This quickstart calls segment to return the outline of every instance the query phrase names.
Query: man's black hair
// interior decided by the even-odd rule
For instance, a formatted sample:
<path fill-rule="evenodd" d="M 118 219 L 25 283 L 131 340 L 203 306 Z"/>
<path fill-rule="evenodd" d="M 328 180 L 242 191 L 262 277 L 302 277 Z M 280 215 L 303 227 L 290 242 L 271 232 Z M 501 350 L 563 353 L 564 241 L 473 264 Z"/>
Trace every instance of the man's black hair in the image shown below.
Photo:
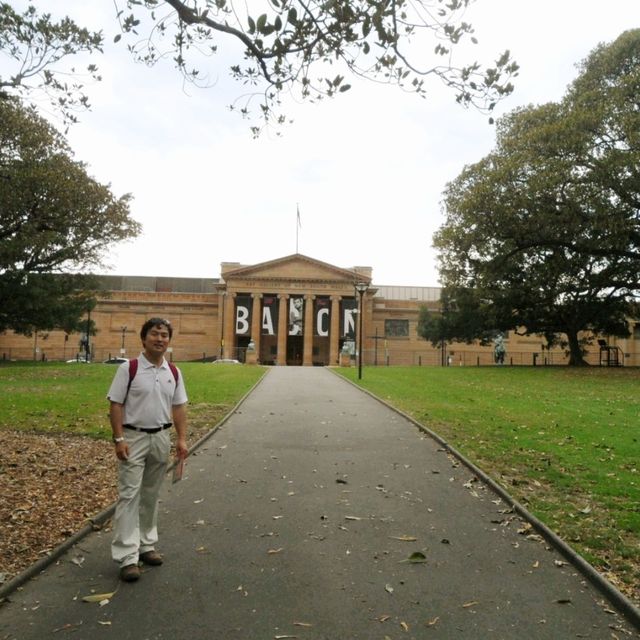
<path fill-rule="evenodd" d="M 142 341 L 146 338 L 148 332 L 152 327 L 166 326 L 167 330 L 168 330 L 170 339 L 172 338 L 173 330 L 170 321 L 162 318 L 157 317 L 153 317 L 146 321 L 142 326 L 140 334 Z"/>

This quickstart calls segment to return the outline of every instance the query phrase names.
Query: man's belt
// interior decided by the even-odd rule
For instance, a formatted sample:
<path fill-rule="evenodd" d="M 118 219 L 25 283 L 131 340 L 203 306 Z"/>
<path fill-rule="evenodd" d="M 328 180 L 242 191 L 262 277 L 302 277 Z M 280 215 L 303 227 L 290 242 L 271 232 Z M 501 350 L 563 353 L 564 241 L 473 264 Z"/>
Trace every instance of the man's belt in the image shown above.
<path fill-rule="evenodd" d="M 142 428 L 129 424 L 123 424 L 123 428 L 127 429 L 150 434 L 154 434 L 171 427 L 173 423 L 165 423 L 161 427 L 153 428 Z"/>

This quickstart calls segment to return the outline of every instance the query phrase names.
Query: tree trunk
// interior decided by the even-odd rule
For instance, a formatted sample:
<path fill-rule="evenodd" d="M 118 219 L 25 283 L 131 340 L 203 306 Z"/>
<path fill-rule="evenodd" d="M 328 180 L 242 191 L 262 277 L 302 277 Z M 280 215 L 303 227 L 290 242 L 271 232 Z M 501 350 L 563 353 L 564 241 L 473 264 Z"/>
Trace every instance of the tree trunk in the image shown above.
<path fill-rule="evenodd" d="M 569 345 L 569 366 L 588 366 L 588 364 L 584 358 L 584 353 L 578 338 L 578 331 L 572 330 L 567 332 L 567 336 Z"/>

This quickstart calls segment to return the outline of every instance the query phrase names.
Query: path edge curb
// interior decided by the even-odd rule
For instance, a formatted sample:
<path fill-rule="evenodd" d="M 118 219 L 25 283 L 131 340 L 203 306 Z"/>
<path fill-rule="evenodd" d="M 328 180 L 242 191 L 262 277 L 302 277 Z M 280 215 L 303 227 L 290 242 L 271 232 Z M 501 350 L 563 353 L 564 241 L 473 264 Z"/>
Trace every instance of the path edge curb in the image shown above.
<path fill-rule="evenodd" d="M 9 595 L 33 578 L 37 576 L 55 562 L 70 549 L 92 532 L 99 531 L 112 516 L 115 511 L 115 502 L 88 520 L 87 524 L 74 534 L 55 547 L 50 554 L 44 556 L 15 576 L 6 583 L 0 586 L 0 606 L 7 600 Z M 247 398 L 264 379 L 268 373 L 268 368 L 264 373 L 217 424 L 209 431 L 191 446 L 188 452 L 188 456 L 192 455 L 216 432 L 225 424 L 244 402 Z M 167 469 L 168 475 L 175 466 L 175 461 Z"/>
<path fill-rule="evenodd" d="M 457 459 L 512 507 L 516 513 L 529 523 L 550 544 L 588 580 L 600 593 L 606 597 L 627 620 L 640 630 L 640 609 L 559 536 L 507 492 L 508 491 L 438 434 L 408 414 L 351 380 L 332 370 L 333 374 L 339 377 L 404 418 L 443 447 L 448 452 Z"/>

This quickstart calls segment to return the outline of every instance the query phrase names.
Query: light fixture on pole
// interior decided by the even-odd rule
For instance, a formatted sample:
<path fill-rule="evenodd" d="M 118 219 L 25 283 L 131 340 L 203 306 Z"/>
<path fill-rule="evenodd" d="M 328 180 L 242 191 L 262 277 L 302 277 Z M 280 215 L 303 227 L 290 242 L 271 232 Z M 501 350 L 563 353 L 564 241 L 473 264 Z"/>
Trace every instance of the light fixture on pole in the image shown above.
<path fill-rule="evenodd" d="M 365 282 L 359 282 L 354 285 L 355 289 L 359 296 L 358 321 L 359 322 L 358 337 L 358 379 L 362 379 L 362 355 L 363 333 L 363 314 L 364 316 L 363 299 L 364 295 L 368 289 L 369 285 Z"/>

